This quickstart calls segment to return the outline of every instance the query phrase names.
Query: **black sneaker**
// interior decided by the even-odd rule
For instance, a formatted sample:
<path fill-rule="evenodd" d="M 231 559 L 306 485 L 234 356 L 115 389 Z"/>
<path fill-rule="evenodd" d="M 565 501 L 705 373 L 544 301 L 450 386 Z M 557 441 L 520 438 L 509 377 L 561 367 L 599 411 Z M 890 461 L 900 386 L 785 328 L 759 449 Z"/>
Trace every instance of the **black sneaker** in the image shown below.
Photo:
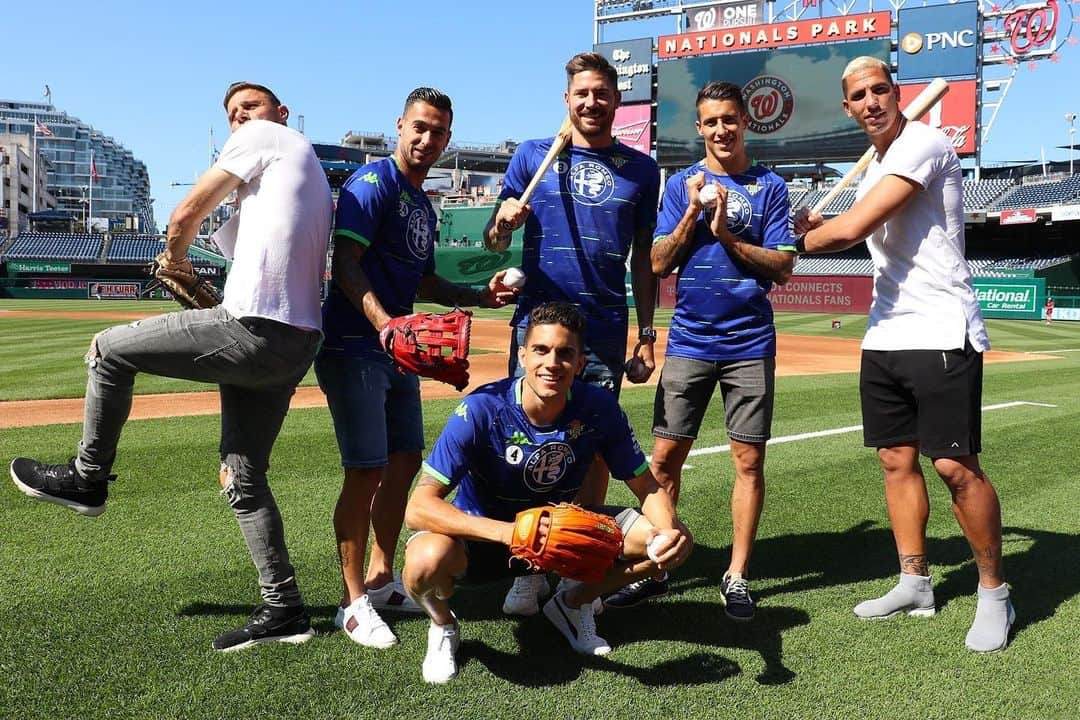
<path fill-rule="evenodd" d="M 666 595 L 669 590 L 667 573 L 661 580 L 649 577 L 635 581 L 608 596 L 604 601 L 604 607 L 617 609 L 633 607 L 651 598 Z"/>
<path fill-rule="evenodd" d="M 79 513 L 89 516 L 98 516 L 104 512 L 108 491 L 108 482 L 116 477 L 114 476 L 95 481 L 86 480 L 76 470 L 74 457 L 66 464 L 54 465 L 44 464 L 28 458 L 15 458 L 10 465 L 10 474 L 13 481 L 23 493 L 36 499 L 61 505 Z"/>
<path fill-rule="evenodd" d="M 748 581 L 737 573 L 725 573 L 722 580 L 721 587 L 722 596 L 725 606 L 725 614 L 734 621 L 749 621 L 754 617 L 755 609 L 755 604 L 749 593 Z"/>
<path fill-rule="evenodd" d="M 213 650 L 224 651 L 232 651 L 244 649 L 260 643 L 279 642 L 298 644 L 305 642 L 315 635 L 310 626 L 310 617 L 303 606 L 276 607 L 263 604 L 258 606 L 243 627 L 225 632 L 217 637 L 212 644 Z"/>

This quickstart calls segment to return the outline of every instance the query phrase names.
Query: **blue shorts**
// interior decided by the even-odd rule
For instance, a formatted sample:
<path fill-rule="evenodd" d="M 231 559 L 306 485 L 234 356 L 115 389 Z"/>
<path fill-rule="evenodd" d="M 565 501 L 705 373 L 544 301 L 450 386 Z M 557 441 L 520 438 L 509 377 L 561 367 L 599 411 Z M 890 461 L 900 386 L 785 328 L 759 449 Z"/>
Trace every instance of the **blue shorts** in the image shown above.
<path fill-rule="evenodd" d="M 400 373 L 386 353 L 376 350 L 366 351 L 354 356 L 335 350 L 323 348 L 315 359 L 315 370 L 320 387 L 326 395 L 331 414 L 343 466 L 347 468 L 365 468 L 386 466 L 390 452 L 421 452 L 424 448 L 423 424 L 418 377 L 410 373 Z"/>
<path fill-rule="evenodd" d="M 593 342 L 586 342 L 584 347 L 586 362 L 580 377 L 585 382 L 606 389 L 618 398 L 623 378 L 626 349 L 625 333 L 622 339 L 610 339 Z M 518 364 L 518 349 L 524 342 L 525 326 L 513 328 L 509 359 L 509 374 L 515 378 L 524 374 L 524 369 Z"/>

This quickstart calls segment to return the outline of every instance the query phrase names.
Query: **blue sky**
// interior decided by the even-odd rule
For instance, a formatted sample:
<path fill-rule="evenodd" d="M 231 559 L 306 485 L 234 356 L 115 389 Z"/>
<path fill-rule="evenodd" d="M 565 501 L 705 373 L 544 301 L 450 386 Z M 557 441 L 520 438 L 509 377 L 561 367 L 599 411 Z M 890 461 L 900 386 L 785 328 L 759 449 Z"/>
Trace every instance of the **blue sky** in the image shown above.
<path fill-rule="evenodd" d="M 306 134 L 315 141 L 338 142 L 349 130 L 391 133 L 406 93 L 417 85 L 432 85 L 447 91 L 455 103 L 455 140 L 491 143 L 553 134 L 564 114 L 562 65 L 572 54 L 592 47 L 594 5 L 589 0 L 414 2 L 328 1 L 227 3 L 198 0 L 176 3 L 123 0 L 55 0 L 46 4 L 6 2 L 3 10 L 4 50 L 0 55 L 0 99 L 41 100 L 46 82 L 51 87 L 54 105 L 119 140 L 149 167 L 157 221 L 161 227 L 187 187 L 170 187 L 170 182 L 190 182 L 207 167 L 208 132 L 212 125 L 220 148 L 228 133 L 220 97 L 231 81 L 245 79 L 268 83 L 291 108 L 293 120 L 303 114 Z M 1067 159 L 1065 112 L 1080 112 L 1080 45 L 1065 45 L 1058 63 L 1043 62 L 1033 71 L 1021 69 L 984 147 L 984 161 L 1038 159 L 1044 146 L 1047 160 Z M 606 26 L 604 40 L 612 40 L 674 32 L 674 19 L 646 26 L 624 23 Z M 1080 0 L 1063 0 L 1063 23 L 1080 16 Z M 1073 36 L 1080 36 L 1080 24 L 1073 24 Z"/>

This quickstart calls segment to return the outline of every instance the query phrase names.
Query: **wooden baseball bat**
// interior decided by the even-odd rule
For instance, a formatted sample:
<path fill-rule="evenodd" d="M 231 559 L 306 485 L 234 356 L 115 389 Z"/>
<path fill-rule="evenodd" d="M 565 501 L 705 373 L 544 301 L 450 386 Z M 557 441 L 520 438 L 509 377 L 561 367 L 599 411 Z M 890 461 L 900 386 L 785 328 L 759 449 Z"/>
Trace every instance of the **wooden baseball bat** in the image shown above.
<path fill-rule="evenodd" d="M 545 156 L 519 199 L 522 205 L 527 204 L 543 176 L 551 166 L 555 159 L 570 142 L 572 135 L 572 127 L 569 115 L 567 115 L 555 136 L 551 147 Z"/>
<path fill-rule="evenodd" d="M 940 78 L 936 78 L 914 98 L 904 110 L 903 114 L 911 121 L 917 121 L 939 102 L 949 90 L 947 82 Z M 852 183 L 856 177 L 864 172 L 874 157 L 876 152 L 875 148 L 871 145 L 864 153 L 856 163 L 832 188 L 826 195 L 813 206 L 812 213 L 819 214 L 836 198 L 840 191 Z"/>

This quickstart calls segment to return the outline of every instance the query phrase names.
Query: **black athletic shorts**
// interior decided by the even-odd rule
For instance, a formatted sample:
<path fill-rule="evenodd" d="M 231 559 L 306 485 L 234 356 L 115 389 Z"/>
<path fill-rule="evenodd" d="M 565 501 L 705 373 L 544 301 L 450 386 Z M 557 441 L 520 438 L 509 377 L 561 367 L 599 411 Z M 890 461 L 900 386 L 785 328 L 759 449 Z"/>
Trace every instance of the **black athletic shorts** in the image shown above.
<path fill-rule="evenodd" d="M 860 389 L 865 446 L 877 448 L 916 443 L 923 455 L 933 458 L 973 455 L 981 452 L 981 418 L 983 355 L 966 342 L 964 348 L 944 351 L 936 350 L 862 351 Z"/>

